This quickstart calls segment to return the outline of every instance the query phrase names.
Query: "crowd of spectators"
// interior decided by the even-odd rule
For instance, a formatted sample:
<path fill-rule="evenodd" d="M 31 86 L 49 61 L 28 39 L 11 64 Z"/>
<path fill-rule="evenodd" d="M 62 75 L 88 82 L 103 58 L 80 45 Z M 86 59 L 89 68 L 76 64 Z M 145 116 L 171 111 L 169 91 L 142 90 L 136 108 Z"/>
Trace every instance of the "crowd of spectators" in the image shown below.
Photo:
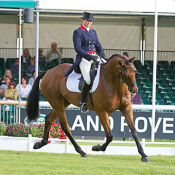
<path fill-rule="evenodd" d="M 17 100 L 18 96 L 19 87 L 20 85 L 20 93 L 21 91 L 20 96 L 22 98 L 27 98 L 32 88 L 32 85 L 28 84 L 28 80 L 27 76 L 22 76 L 21 83 L 21 85 L 18 84 L 16 85 L 14 80 L 11 80 L 9 76 L 6 76 L 5 78 L 5 82 L 1 84 L 0 89 L 0 99 L 5 100 Z"/>
<path fill-rule="evenodd" d="M 0 99 L 7 100 L 17 100 L 19 97 L 18 93 L 19 89 L 19 85 L 20 87 L 20 98 L 27 98 L 35 81 L 35 55 L 33 58 L 31 55 L 28 48 L 25 48 L 21 57 L 21 77 L 22 75 L 21 81 L 21 85 L 15 83 L 14 78 L 19 76 L 19 58 L 15 58 L 13 63 L 9 66 L 11 68 L 5 70 L 4 75 L 3 77 L 0 77 Z M 58 51 L 56 42 L 52 42 L 54 43 L 51 43 L 51 49 L 46 52 L 46 55 L 43 55 L 43 49 L 40 48 L 38 54 L 39 52 L 38 58 L 40 63 L 41 62 L 49 63 L 52 62 L 56 62 L 61 63 L 61 53 Z M 25 69 L 24 64 L 28 66 Z M 40 67 L 38 67 L 38 71 L 40 72 Z"/>

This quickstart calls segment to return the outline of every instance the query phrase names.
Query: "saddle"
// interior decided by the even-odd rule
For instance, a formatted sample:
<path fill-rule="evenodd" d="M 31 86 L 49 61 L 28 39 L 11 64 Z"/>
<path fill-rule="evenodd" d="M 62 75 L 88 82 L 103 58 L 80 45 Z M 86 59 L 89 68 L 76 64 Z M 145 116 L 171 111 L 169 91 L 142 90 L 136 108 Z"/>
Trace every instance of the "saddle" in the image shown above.
<path fill-rule="evenodd" d="M 69 75 L 67 79 L 66 84 L 67 89 L 71 92 L 75 92 L 79 93 L 81 92 L 80 88 L 81 90 L 81 85 L 78 84 L 83 84 L 83 78 L 80 76 L 82 75 L 80 70 L 79 67 L 75 70 L 74 68 L 74 71 Z M 91 77 L 95 77 L 93 82 L 93 78 L 91 78 L 93 83 L 90 84 L 92 84 L 91 91 L 90 89 L 91 93 L 95 91 L 97 88 L 99 83 L 100 75 L 101 62 L 99 62 L 98 67 L 99 68 L 95 71 L 91 71 L 90 75 L 91 74 L 90 78 Z M 91 72 L 96 72 L 94 76 L 92 76 L 93 73 Z"/>

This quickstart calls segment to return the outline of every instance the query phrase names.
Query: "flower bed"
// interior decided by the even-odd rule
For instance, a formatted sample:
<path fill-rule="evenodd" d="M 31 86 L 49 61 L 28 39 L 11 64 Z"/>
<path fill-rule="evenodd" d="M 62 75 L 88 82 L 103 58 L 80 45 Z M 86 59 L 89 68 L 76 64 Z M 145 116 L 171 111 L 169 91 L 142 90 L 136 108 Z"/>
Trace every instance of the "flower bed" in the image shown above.
<path fill-rule="evenodd" d="M 5 123 L 1 122 L 0 123 L 0 135 L 4 135 L 6 131 L 6 127 Z"/>
<path fill-rule="evenodd" d="M 29 133 L 30 134 L 34 137 L 38 137 L 40 138 L 44 136 L 44 132 L 45 124 L 43 123 L 38 124 L 40 125 L 32 124 L 28 126 L 24 124 L 20 123 L 13 123 L 6 126 L 5 123 L 1 122 L 0 123 L 0 135 L 12 136 L 17 137 L 28 137 Z M 62 130 L 58 122 L 57 124 L 56 121 L 54 121 L 50 129 L 49 136 L 49 138 L 53 138 L 66 139 L 66 136 Z"/>

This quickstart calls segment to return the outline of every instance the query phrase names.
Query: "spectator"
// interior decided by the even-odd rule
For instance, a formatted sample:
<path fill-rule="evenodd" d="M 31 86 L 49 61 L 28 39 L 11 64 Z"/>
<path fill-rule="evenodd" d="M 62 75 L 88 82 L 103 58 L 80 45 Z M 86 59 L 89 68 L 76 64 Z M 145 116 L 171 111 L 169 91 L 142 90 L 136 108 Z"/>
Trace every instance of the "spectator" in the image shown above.
<path fill-rule="evenodd" d="M 29 79 L 29 83 L 32 87 L 35 81 L 35 69 L 32 73 L 32 77 Z"/>
<path fill-rule="evenodd" d="M 57 49 L 57 43 L 55 42 L 54 41 L 51 45 L 51 50 L 48 50 L 46 53 L 47 62 L 57 62 L 61 63 L 60 56 L 61 58 L 61 54 Z"/>
<path fill-rule="evenodd" d="M 23 63 L 28 62 L 29 63 L 31 57 L 29 51 L 29 50 L 30 49 L 27 48 L 23 49 L 23 55 L 21 57 L 21 63 Z"/>
<path fill-rule="evenodd" d="M 10 69 L 6 69 L 4 75 L 5 76 L 1 78 L 1 80 L 0 85 L 5 83 L 5 78 L 6 76 L 10 77 L 11 80 L 14 80 L 12 74 L 11 70 Z"/>
<path fill-rule="evenodd" d="M 43 52 L 43 49 L 39 48 L 38 54 L 40 54 L 38 56 L 39 62 L 46 62 L 46 58 L 43 54 L 42 56 Z M 34 58 L 35 58 L 35 57 L 34 56 Z"/>
<path fill-rule="evenodd" d="M 45 62 L 46 61 L 46 57 L 43 55 L 43 49 L 39 48 L 39 55 L 38 59 L 39 57 L 39 62 Z"/>
<path fill-rule="evenodd" d="M 21 80 L 21 84 L 20 87 L 21 85 L 20 91 L 21 89 L 20 93 L 20 97 L 23 98 L 27 98 L 31 90 L 32 86 L 28 84 L 28 78 L 25 76 L 23 76 Z M 19 93 L 19 83 L 16 87 L 16 88 L 18 91 Z"/>
<path fill-rule="evenodd" d="M 16 58 L 13 65 L 10 66 L 10 70 L 11 70 L 13 77 L 15 75 L 19 75 L 19 58 Z M 23 75 L 24 69 L 23 71 L 23 66 L 21 66 L 21 75 Z"/>
<path fill-rule="evenodd" d="M 26 73 L 27 76 L 32 76 L 32 73 L 35 69 L 35 58 L 30 58 L 30 64 L 27 68 Z M 40 71 L 40 69 L 38 66 L 38 71 Z"/>
<path fill-rule="evenodd" d="M 17 100 L 18 94 L 18 90 L 15 89 L 15 83 L 12 79 L 9 84 L 9 88 L 6 89 L 4 93 L 4 100 L 9 100 L 7 99 L 12 100 Z"/>
<path fill-rule="evenodd" d="M 135 93 L 131 93 L 131 103 L 134 104 L 141 104 L 141 96 L 139 94 Z"/>
<path fill-rule="evenodd" d="M 127 56 L 128 58 L 129 56 L 128 52 L 123 52 L 123 55 Z"/>
<path fill-rule="evenodd" d="M 0 94 L 2 98 L 4 97 L 4 93 L 5 91 L 9 86 L 10 81 L 11 81 L 10 77 L 6 76 L 5 79 L 5 83 L 0 86 L 0 90 L 1 88 L 0 93 Z"/>

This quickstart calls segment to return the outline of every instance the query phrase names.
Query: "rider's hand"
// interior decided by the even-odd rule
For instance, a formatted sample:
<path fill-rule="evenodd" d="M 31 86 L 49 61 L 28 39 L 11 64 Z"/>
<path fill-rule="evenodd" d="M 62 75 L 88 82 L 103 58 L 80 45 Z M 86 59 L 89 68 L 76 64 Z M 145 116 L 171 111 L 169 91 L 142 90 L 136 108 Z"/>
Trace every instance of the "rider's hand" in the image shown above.
<path fill-rule="evenodd" d="M 105 61 L 109 61 L 105 58 L 105 54 L 106 53 L 102 52 L 100 53 L 100 57 L 104 59 Z"/>
<path fill-rule="evenodd" d="M 91 59 L 92 60 L 95 62 L 97 62 L 97 60 L 98 56 L 92 56 Z"/>

